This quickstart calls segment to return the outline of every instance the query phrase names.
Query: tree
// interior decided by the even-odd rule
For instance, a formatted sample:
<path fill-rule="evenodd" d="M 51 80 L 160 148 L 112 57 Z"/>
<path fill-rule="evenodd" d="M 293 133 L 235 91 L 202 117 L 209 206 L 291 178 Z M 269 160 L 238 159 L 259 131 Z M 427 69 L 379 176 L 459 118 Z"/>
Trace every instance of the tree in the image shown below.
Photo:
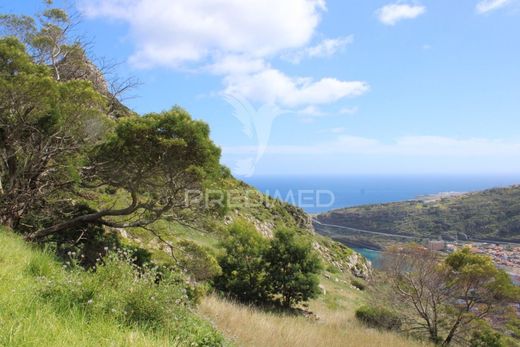
<path fill-rule="evenodd" d="M 203 191 L 205 182 L 217 178 L 222 171 L 219 163 L 220 151 L 209 138 L 209 129 L 206 123 L 192 120 L 188 113 L 177 107 L 169 111 L 158 114 L 150 114 L 140 117 L 129 117 L 118 121 L 114 130 L 105 141 L 94 147 L 88 154 L 85 165 L 81 168 L 81 186 L 91 194 L 95 194 L 97 189 L 103 188 L 114 193 L 110 202 L 93 211 L 31 233 L 27 236 L 27 240 L 37 240 L 64 230 L 86 224 L 94 224 L 120 228 L 142 227 L 153 223 L 167 213 L 170 219 L 182 219 L 183 213 L 190 207 L 186 200 L 186 192 L 194 190 Z"/>
<path fill-rule="evenodd" d="M 118 95 L 109 92 L 103 75 L 87 58 L 82 44 L 69 38 L 72 22 L 67 13 L 60 9 L 50 8 L 39 16 L 39 23 L 30 17 L 7 15 L 0 16 L 0 26 L 6 33 L 17 37 L 24 42 L 25 46 L 12 36 L 0 40 L 0 222 L 25 233 L 27 240 L 37 241 L 78 237 L 76 244 L 86 233 L 99 231 L 99 226 L 120 227 L 146 227 L 166 214 L 172 219 L 184 219 L 193 205 L 186 198 L 186 190 L 203 191 L 207 185 L 224 172 L 219 164 L 220 150 L 209 140 L 209 129 L 206 124 L 192 120 L 187 112 L 177 107 L 167 112 L 137 117 L 130 112 L 122 112 L 127 116 L 118 120 L 110 112 L 122 113 L 113 109 Z"/>
<path fill-rule="evenodd" d="M 0 15 L 0 25 L 3 29 L 4 34 L 16 37 L 27 46 L 30 53 L 37 64 L 51 66 L 55 80 L 61 80 L 61 63 L 70 55 L 83 50 L 82 44 L 79 39 L 70 39 L 70 33 L 76 24 L 73 21 L 65 10 L 57 8 L 48 7 L 45 11 L 37 16 L 37 20 L 30 16 L 4 15 Z"/>
<path fill-rule="evenodd" d="M 24 46 L 13 38 L 0 39 L 0 223 L 14 227 L 27 212 L 59 190 L 65 190 L 77 183 L 80 158 L 103 137 L 109 121 L 103 116 L 104 98 L 95 91 L 87 81 L 77 81 L 57 82 L 52 76 L 48 67 L 35 64 L 24 50 Z"/>
<path fill-rule="evenodd" d="M 71 15 L 61 8 L 52 7 L 52 1 L 44 1 L 47 5 L 46 10 L 32 17 L 30 16 L 7 14 L 0 15 L 0 31 L 3 35 L 17 38 L 25 45 L 26 49 L 36 64 L 49 67 L 55 80 L 60 81 L 82 80 L 91 82 L 94 89 L 107 99 L 107 114 L 114 118 L 131 115 L 132 111 L 125 106 L 120 101 L 128 91 L 139 85 L 139 81 L 133 77 L 127 78 L 121 78 L 114 73 L 117 64 L 111 63 L 104 59 L 98 59 L 97 67 L 87 53 L 89 44 L 74 33 L 78 23 L 77 16 Z"/>
<path fill-rule="evenodd" d="M 485 255 L 471 253 L 470 248 L 465 248 L 448 256 L 442 265 L 442 271 L 446 273 L 446 284 L 450 291 L 449 324 L 450 328 L 442 345 L 449 345 L 461 331 L 470 326 L 475 322 L 495 314 L 503 313 L 504 308 L 509 304 L 517 301 L 520 297 L 520 289 L 514 286 L 508 274 L 502 270 L 497 269 L 491 258 Z"/>
<path fill-rule="evenodd" d="M 318 275 L 321 268 L 320 262 L 318 256 L 312 250 L 311 244 L 297 235 L 295 231 L 290 229 L 280 229 L 276 231 L 264 256 L 267 268 L 267 282 L 273 297 L 279 296 L 282 305 L 287 308 L 299 303 L 315 297 L 320 293 Z"/>
<path fill-rule="evenodd" d="M 257 232 L 254 226 L 242 221 L 239 221 L 232 224 L 229 230 L 229 234 L 222 244 L 225 253 L 218 258 L 219 263 L 223 273 L 215 279 L 215 286 L 235 298 L 245 302 L 254 303 L 265 303 L 268 299 L 268 291 L 266 285 L 266 270 L 263 255 L 268 246 L 268 242 Z"/>
<path fill-rule="evenodd" d="M 518 292 L 505 272 L 497 269 L 490 258 L 484 255 L 474 254 L 467 248 L 455 252 L 442 260 L 439 254 L 417 245 L 409 245 L 404 247 L 392 247 L 384 255 L 383 266 L 390 286 L 379 285 L 377 300 L 383 300 L 404 318 L 405 324 L 411 332 L 421 335 L 425 333 L 432 342 L 446 346 L 455 341 L 462 341 L 470 336 L 471 331 L 478 322 L 493 314 L 499 314 L 501 309 L 518 297 Z"/>

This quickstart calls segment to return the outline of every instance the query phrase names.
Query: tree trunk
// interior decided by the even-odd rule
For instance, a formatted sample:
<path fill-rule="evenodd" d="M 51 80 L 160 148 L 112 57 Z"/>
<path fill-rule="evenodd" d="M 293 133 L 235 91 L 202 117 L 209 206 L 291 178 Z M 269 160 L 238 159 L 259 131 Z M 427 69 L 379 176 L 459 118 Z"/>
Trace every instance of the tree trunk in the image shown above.
<path fill-rule="evenodd" d="M 442 344 L 442 346 L 447 346 L 451 343 L 460 323 L 460 319 L 456 321 L 456 322 L 451 329 L 448 335 Z"/>

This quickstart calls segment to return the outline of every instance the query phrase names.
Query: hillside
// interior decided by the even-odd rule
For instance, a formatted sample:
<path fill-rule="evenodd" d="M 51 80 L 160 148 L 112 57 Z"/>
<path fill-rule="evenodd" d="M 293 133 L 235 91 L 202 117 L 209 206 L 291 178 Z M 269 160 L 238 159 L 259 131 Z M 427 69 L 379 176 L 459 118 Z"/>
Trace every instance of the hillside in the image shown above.
<path fill-rule="evenodd" d="M 66 270 L 50 253 L 32 248 L 19 237 L 10 232 L 0 228 L 0 346 L 7 346 L 135 346 L 212 346 L 227 345 L 221 335 L 207 322 L 198 316 L 190 305 L 172 305 L 163 309 L 151 306 L 150 295 L 155 295 L 158 304 L 163 304 L 162 299 L 166 297 L 152 284 L 147 284 L 141 278 L 127 281 L 128 267 L 124 263 L 115 262 L 101 266 L 97 273 L 76 269 Z M 180 302 L 182 297 L 174 292 L 175 286 L 168 286 L 168 296 L 177 297 Z M 121 314 L 120 309 L 125 309 L 125 315 Z"/>
<path fill-rule="evenodd" d="M 343 282 L 349 277 L 339 273 L 329 273 L 322 281 L 326 294 L 310 303 L 310 307 L 319 315 L 319 322 L 304 317 L 270 313 L 226 301 L 214 296 L 203 298 L 200 307 L 177 305 L 169 306 L 167 312 L 162 312 L 159 307 L 147 306 L 155 300 L 150 294 L 155 293 L 157 302 L 161 304 L 161 292 L 147 286 L 132 284 L 132 289 L 126 286 L 131 283 L 125 281 L 125 265 L 117 262 L 102 266 L 96 273 L 67 269 L 49 253 L 30 246 L 17 235 L 0 228 L 0 346 L 7 346 L 136 346 L 233 346 L 266 346 L 315 346 L 317 342 L 326 342 L 326 346 L 356 346 L 360 344 L 368 346 L 420 346 L 424 344 L 401 337 L 396 334 L 365 328 L 354 319 L 354 310 L 364 299 L 363 294 Z M 142 304 L 130 320 L 118 313 L 118 305 L 135 305 L 134 297 Z M 163 313 L 169 317 L 164 323 L 160 318 Z M 178 295 L 168 290 L 167 296 Z"/>
<path fill-rule="evenodd" d="M 498 188 L 472 193 L 448 196 L 428 197 L 417 200 L 384 204 L 362 206 L 335 210 L 321 214 L 316 218 L 319 222 L 372 231 L 393 234 L 436 239 L 440 237 L 447 240 L 458 238 L 462 239 L 503 241 L 520 242 L 520 185 L 506 188 Z"/>

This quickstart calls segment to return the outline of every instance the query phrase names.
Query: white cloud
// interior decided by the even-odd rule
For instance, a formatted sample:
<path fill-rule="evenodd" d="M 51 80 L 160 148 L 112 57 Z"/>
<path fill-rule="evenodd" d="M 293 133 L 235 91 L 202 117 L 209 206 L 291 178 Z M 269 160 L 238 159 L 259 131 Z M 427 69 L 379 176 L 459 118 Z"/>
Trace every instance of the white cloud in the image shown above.
<path fill-rule="evenodd" d="M 299 115 L 304 115 L 302 116 L 308 117 L 312 116 L 317 117 L 327 115 L 325 114 L 328 114 L 321 110 L 317 107 L 313 105 L 310 105 L 299 111 L 298 112 Z"/>
<path fill-rule="evenodd" d="M 230 94 L 238 94 L 250 100 L 266 103 L 279 104 L 285 107 L 296 107 L 308 105 L 326 104 L 334 102 L 346 97 L 352 97 L 359 96 L 365 93 L 369 90 L 369 86 L 366 82 L 360 81 L 343 81 L 333 78 L 323 78 L 317 81 L 307 78 L 293 78 L 286 75 L 280 71 L 272 68 L 269 68 L 254 74 L 248 75 L 234 75 L 226 77 L 225 82 L 225 93 Z"/>
<path fill-rule="evenodd" d="M 392 4 L 388 4 L 377 10 L 376 14 L 381 22 L 386 25 L 394 25 L 398 22 L 405 19 L 413 19 L 425 13 L 426 11 L 426 7 L 419 5 L 408 4 L 400 3 L 396 3 Z"/>
<path fill-rule="evenodd" d="M 407 136 L 398 138 L 390 142 L 386 143 L 376 139 L 342 134 L 332 141 L 311 145 L 297 146 L 293 145 L 271 146 L 267 148 L 266 153 L 282 155 L 305 155 L 348 154 L 396 156 L 437 157 L 465 158 L 469 157 L 478 158 L 487 158 L 510 157 L 520 159 L 520 142 L 514 142 L 497 139 L 475 138 L 458 139 L 440 136 Z M 224 154 L 241 154 L 253 152 L 256 147 L 224 147 Z"/>
<path fill-rule="evenodd" d="M 483 14 L 492 11 L 502 8 L 512 3 L 512 0 L 483 0 L 476 4 L 476 10 L 479 14 Z"/>
<path fill-rule="evenodd" d="M 121 20 L 129 24 L 136 49 L 131 59 L 134 64 L 144 67 L 161 66 L 171 66 L 176 67 L 184 63 L 200 62 L 216 54 L 244 54 L 254 57 L 266 57 L 288 49 L 295 49 L 305 46 L 311 38 L 319 22 L 321 13 L 325 10 L 325 0 L 248 0 L 219 0 L 215 1 L 199 0 L 80 0 L 80 10 L 89 17 L 104 17 Z"/>
<path fill-rule="evenodd" d="M 177 0 L 80 0 L 79 8 L 89 18 L 101 17 L 123 21 L 129 25 L 131 37 L 136 49 L 129 60 L 135 67 L 148 68 L 160 66 L 172 68 L 194 68 L 199 71 L 223 76 L 224 93 L 240 95 L 252 101 L 275 103 L 285 107 L 299 107 L 334 102 L 344 97 L 361 95 L 369 89 L 364 81 L 344 81 L 331 77 L 316 79 L 292 77 L 270 66 L 270 60 L 291 51 L 300 52 L 301 57 L 323 57 L 333 54 L 352 41 L 352 36 L 324 40 L 317 45 L 305 48 L 311 40 L 319 23 L 321 15 L 326 9 L 324 0 Z"/>
<path fill-rule="evenodd" d="M 354 35 L 352 35 L 330 39 L 325 39 L 313 46 L 307 47 L 301 50 L 290 53 L 285 55 L 284 58 L 289 61 L 293 63 L 298 63 L 305 58 L 329 57 L 344 49 L 348 45 L 353 43 L 354 39 Z"/>

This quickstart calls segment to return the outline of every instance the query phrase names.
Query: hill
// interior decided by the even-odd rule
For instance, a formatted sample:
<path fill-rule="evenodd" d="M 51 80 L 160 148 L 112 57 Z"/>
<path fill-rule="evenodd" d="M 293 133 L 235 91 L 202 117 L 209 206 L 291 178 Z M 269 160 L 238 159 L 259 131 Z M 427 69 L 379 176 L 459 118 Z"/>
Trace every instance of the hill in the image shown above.
<path fill-rule="evenodd" d="M 198 309 L 193 305 L 167 305 L 167 311 L 162 311 L 163 298 L 176 296 L 175 285 L 168 288 L 166 296 L 154 286 L 134 280 L 126 281 L 127 266 L 121 262 L 107 262 L 94 273 L 64 265 L 50 253 L 29 245 L 12 232 L 0 228 L 0 346 L 7 346 L 153 346 L 314 346 L 318 345 L 337 346 L 426 346 L 393 333 L 368 329 L 354 319 L 354 309 L 365 300 L 363 293 L 344 283 L 349 277 L 343 274 L 327 272 L 321 283 L 327 291 L 322 297 L 311 302 L 309 307 L 320 316 L 318 322 L 306 317 L 268 312 L 224 300 L 212 295 L 204 298 Z M 129 319 L 119 312 L 119 306 L 135 308 Z"/>
<path fill-rule="evenodd" d="M 151 305 L 150 295 L 154 295 L 158 304 L 164 304 L 161 299 L 166 297 L 154 283 L 145 281 L 143 277 L 127 278 L 131 271 L 127 265 L 122 262 L 107 262 L 96 272 L 90 272 L 61 265 L 50 253 L 33 248 L 13 233 L 0 228 L 0 346 L 7 346 L 163 346 L 167 345 L 184 346 L 214 346 L 227 345 L 221 335 L 206 321 L 199 317 L 190 305 L 171 305 L 162 309 Z M 177 284 L 162 288 L 168 290 L 168 295 L 183 300 L 180 295 L 174 294 Z"/>
<path fill-rule="evenodd" d="M 441 195 L 409 201 L 383 204 L 361 206 L 334 210 L 317 216 L 316 220 L 323 223 L 383 233 L 421 238 L 428 238 L 437 239 L 441 237 L 446 240 L 461 239 L 520 242 L 520 185 L 503 188 L 496 188 L 474 193 Z"/>

